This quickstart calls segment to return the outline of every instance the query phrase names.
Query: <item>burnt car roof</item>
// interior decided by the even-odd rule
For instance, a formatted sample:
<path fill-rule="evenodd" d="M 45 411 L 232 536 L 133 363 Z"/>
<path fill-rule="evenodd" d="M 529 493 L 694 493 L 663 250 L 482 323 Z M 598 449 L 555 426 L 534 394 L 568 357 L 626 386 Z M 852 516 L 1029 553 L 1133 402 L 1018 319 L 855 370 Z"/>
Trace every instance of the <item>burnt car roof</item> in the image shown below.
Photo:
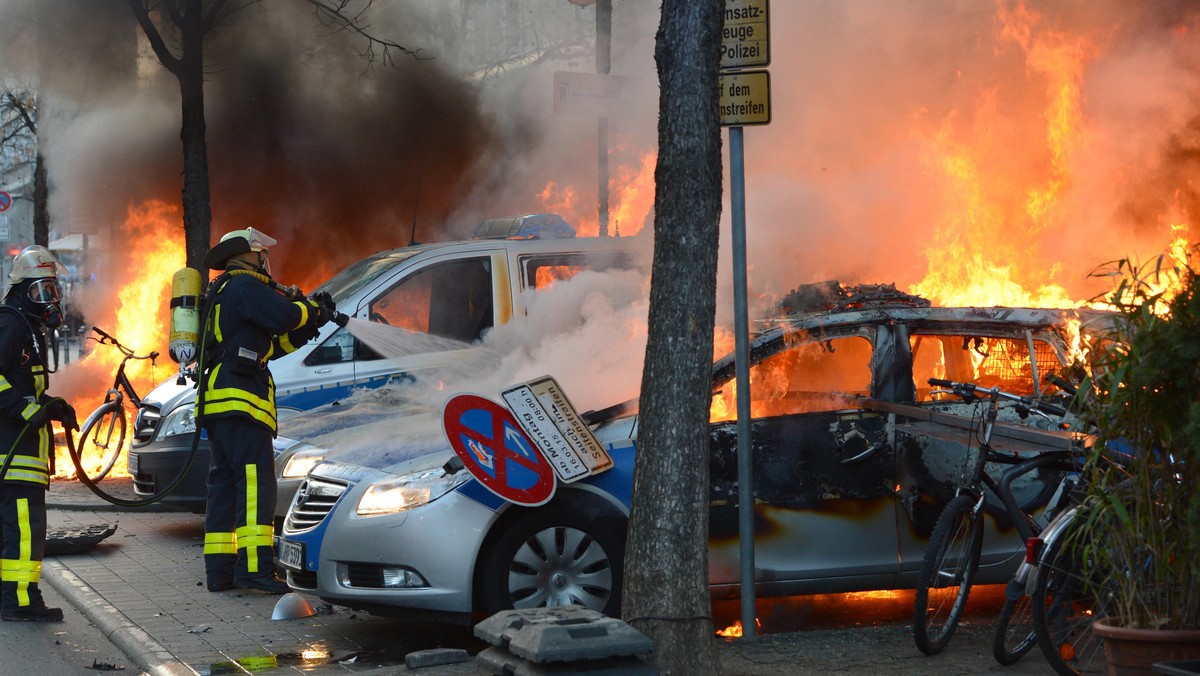
<path fill-rule="evenodd" d="M 871 326 L 903 324 L 920 331 L 975 335 L 1021 333 L 1027 330 L 1063 333 L 1070 322 L 1078 321 L 1085 332 L 1104 331 L 1119 317 L 1118 313 L 1087 308 L 1038 308 L 997 306 L 987 307 L 964 307 L 922 306 L 900 301 L 839 306 L 835 309 L 802 313 L 792 316 L 760 321 L 766 328 L 755 336 L 748 347 L 752 363 L 782 350 L 797 340 L 851 335 Z M 721 381 L 733 376 L 736 355 L 732 351 L 714 362 L 714 380 Z"/>

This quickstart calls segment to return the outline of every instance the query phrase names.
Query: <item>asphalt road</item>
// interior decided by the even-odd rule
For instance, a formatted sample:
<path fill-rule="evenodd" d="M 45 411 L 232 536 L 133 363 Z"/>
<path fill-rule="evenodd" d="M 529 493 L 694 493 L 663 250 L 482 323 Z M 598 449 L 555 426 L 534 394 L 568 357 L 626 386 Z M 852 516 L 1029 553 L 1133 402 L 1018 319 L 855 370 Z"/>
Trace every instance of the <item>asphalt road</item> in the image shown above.
<path fill-rule="evenodd" d="M 7 674 L 51 674 L 67 676 L 82 675 L 108 671 L 131 671 L 130 660 L 95 626 L 50 585 L 41 585 L 46 605 L 63 608 L 64 620 L 60 623 L 4 622 L 0 636 L 0 672 Z"/>

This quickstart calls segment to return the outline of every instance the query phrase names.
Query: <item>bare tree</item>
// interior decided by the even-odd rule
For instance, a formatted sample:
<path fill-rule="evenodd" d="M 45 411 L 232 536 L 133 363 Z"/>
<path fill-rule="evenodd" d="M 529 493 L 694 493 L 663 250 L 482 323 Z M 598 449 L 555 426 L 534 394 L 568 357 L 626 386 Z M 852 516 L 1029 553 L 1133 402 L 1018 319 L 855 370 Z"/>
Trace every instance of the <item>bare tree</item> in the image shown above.
<path fill-rule="evenodd" d="M 49 237 L 48 185 L 47 174 L 43 155 L 37 140 L 37 129 L 39 105 L 37 94 L 31 89 L 23 88 L 5 90 L 0 97 L 0 139 L 0 149 L 11 146 L 19 146 L 37 149 L 34 158 L 33 208 L 34 243 L 47 246 Z"/>
<path fill-rule="evenodd" d="M 662 674 L 710 674 L 718 672 L 707 578 L 709 479 L 707 422 L 709 418 L 719 224 L 722 187 L 721 146 L 718 110 L 719 45 L 723 18 L 723 0 L 664 0 L 655 53 L 660 82 L 659 151 L 656 172 L 654 248 L 647 345 L 641 390 L 639 438 L 625 570 L 624 619 L 654 640 L 653 662 Z"/>
<path fill-rule="evenodd" d="M 199 269 L 210 242 L 211 211 L 204 103 L 204 42 L 235 13 L 260 2 L 254 0 L 128 0 L 130 7 L 158 60 L 179 82 L 182 105 L 181 139 L 183 147 L 183 178 L 182 201 L 187 266 Z M 415 51 L 407 49 L 396 43 L 374 37 L 369 31 L 366 19 L 372 0 L 307 0 L 312 7 L 318 21 L 333 30 L 351 32 L 363 42 L 360 51 L 370 69 L 377 60 L 391 65 L 394 52 L 415 55 Z"/>

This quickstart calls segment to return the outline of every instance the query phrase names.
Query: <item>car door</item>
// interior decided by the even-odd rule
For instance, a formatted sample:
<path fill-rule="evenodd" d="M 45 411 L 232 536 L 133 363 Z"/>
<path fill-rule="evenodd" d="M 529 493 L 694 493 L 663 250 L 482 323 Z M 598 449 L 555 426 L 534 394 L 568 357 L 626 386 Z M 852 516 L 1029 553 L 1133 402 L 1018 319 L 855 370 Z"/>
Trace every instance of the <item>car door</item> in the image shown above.
<path fill-rule="evenodd" d="M 885 442 L 886 416 L 859 408 L 856 397 L 871 394 L 874 330 L 868 328 L 851 335 L 802 340 L 750 367 L 755 510 L 755 576 L 766 594 L 832 591 L 857 587 L 852 580 L 864 576 L 890 577 L 898 571 L 894 489 L 894 455 Z M 732 380 L 718 385 L 714 399 L 711 437 L 710 581 L 715 585 L 736 583 L 739 577 L 737 441 L 735 384 Z"/>

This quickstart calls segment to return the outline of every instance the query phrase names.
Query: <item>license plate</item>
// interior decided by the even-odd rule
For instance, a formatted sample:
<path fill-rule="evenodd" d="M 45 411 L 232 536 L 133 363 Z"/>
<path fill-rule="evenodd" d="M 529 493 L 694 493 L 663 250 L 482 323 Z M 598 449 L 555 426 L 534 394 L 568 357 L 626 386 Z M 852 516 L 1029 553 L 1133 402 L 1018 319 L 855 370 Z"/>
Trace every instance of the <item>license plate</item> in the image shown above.
<path fill-rule="evenodd" d="M 304 544 L 299 542 L 295 542 L 284 540 L 279 540 L 279 563 L 287 568 L 304 571 Z"/>
<path fill-rule="evenodd" d="M 135 475 L 138 470 L 138 456 L 129 453 L 127 457 L 128 471 L 130 475 Z"/>

